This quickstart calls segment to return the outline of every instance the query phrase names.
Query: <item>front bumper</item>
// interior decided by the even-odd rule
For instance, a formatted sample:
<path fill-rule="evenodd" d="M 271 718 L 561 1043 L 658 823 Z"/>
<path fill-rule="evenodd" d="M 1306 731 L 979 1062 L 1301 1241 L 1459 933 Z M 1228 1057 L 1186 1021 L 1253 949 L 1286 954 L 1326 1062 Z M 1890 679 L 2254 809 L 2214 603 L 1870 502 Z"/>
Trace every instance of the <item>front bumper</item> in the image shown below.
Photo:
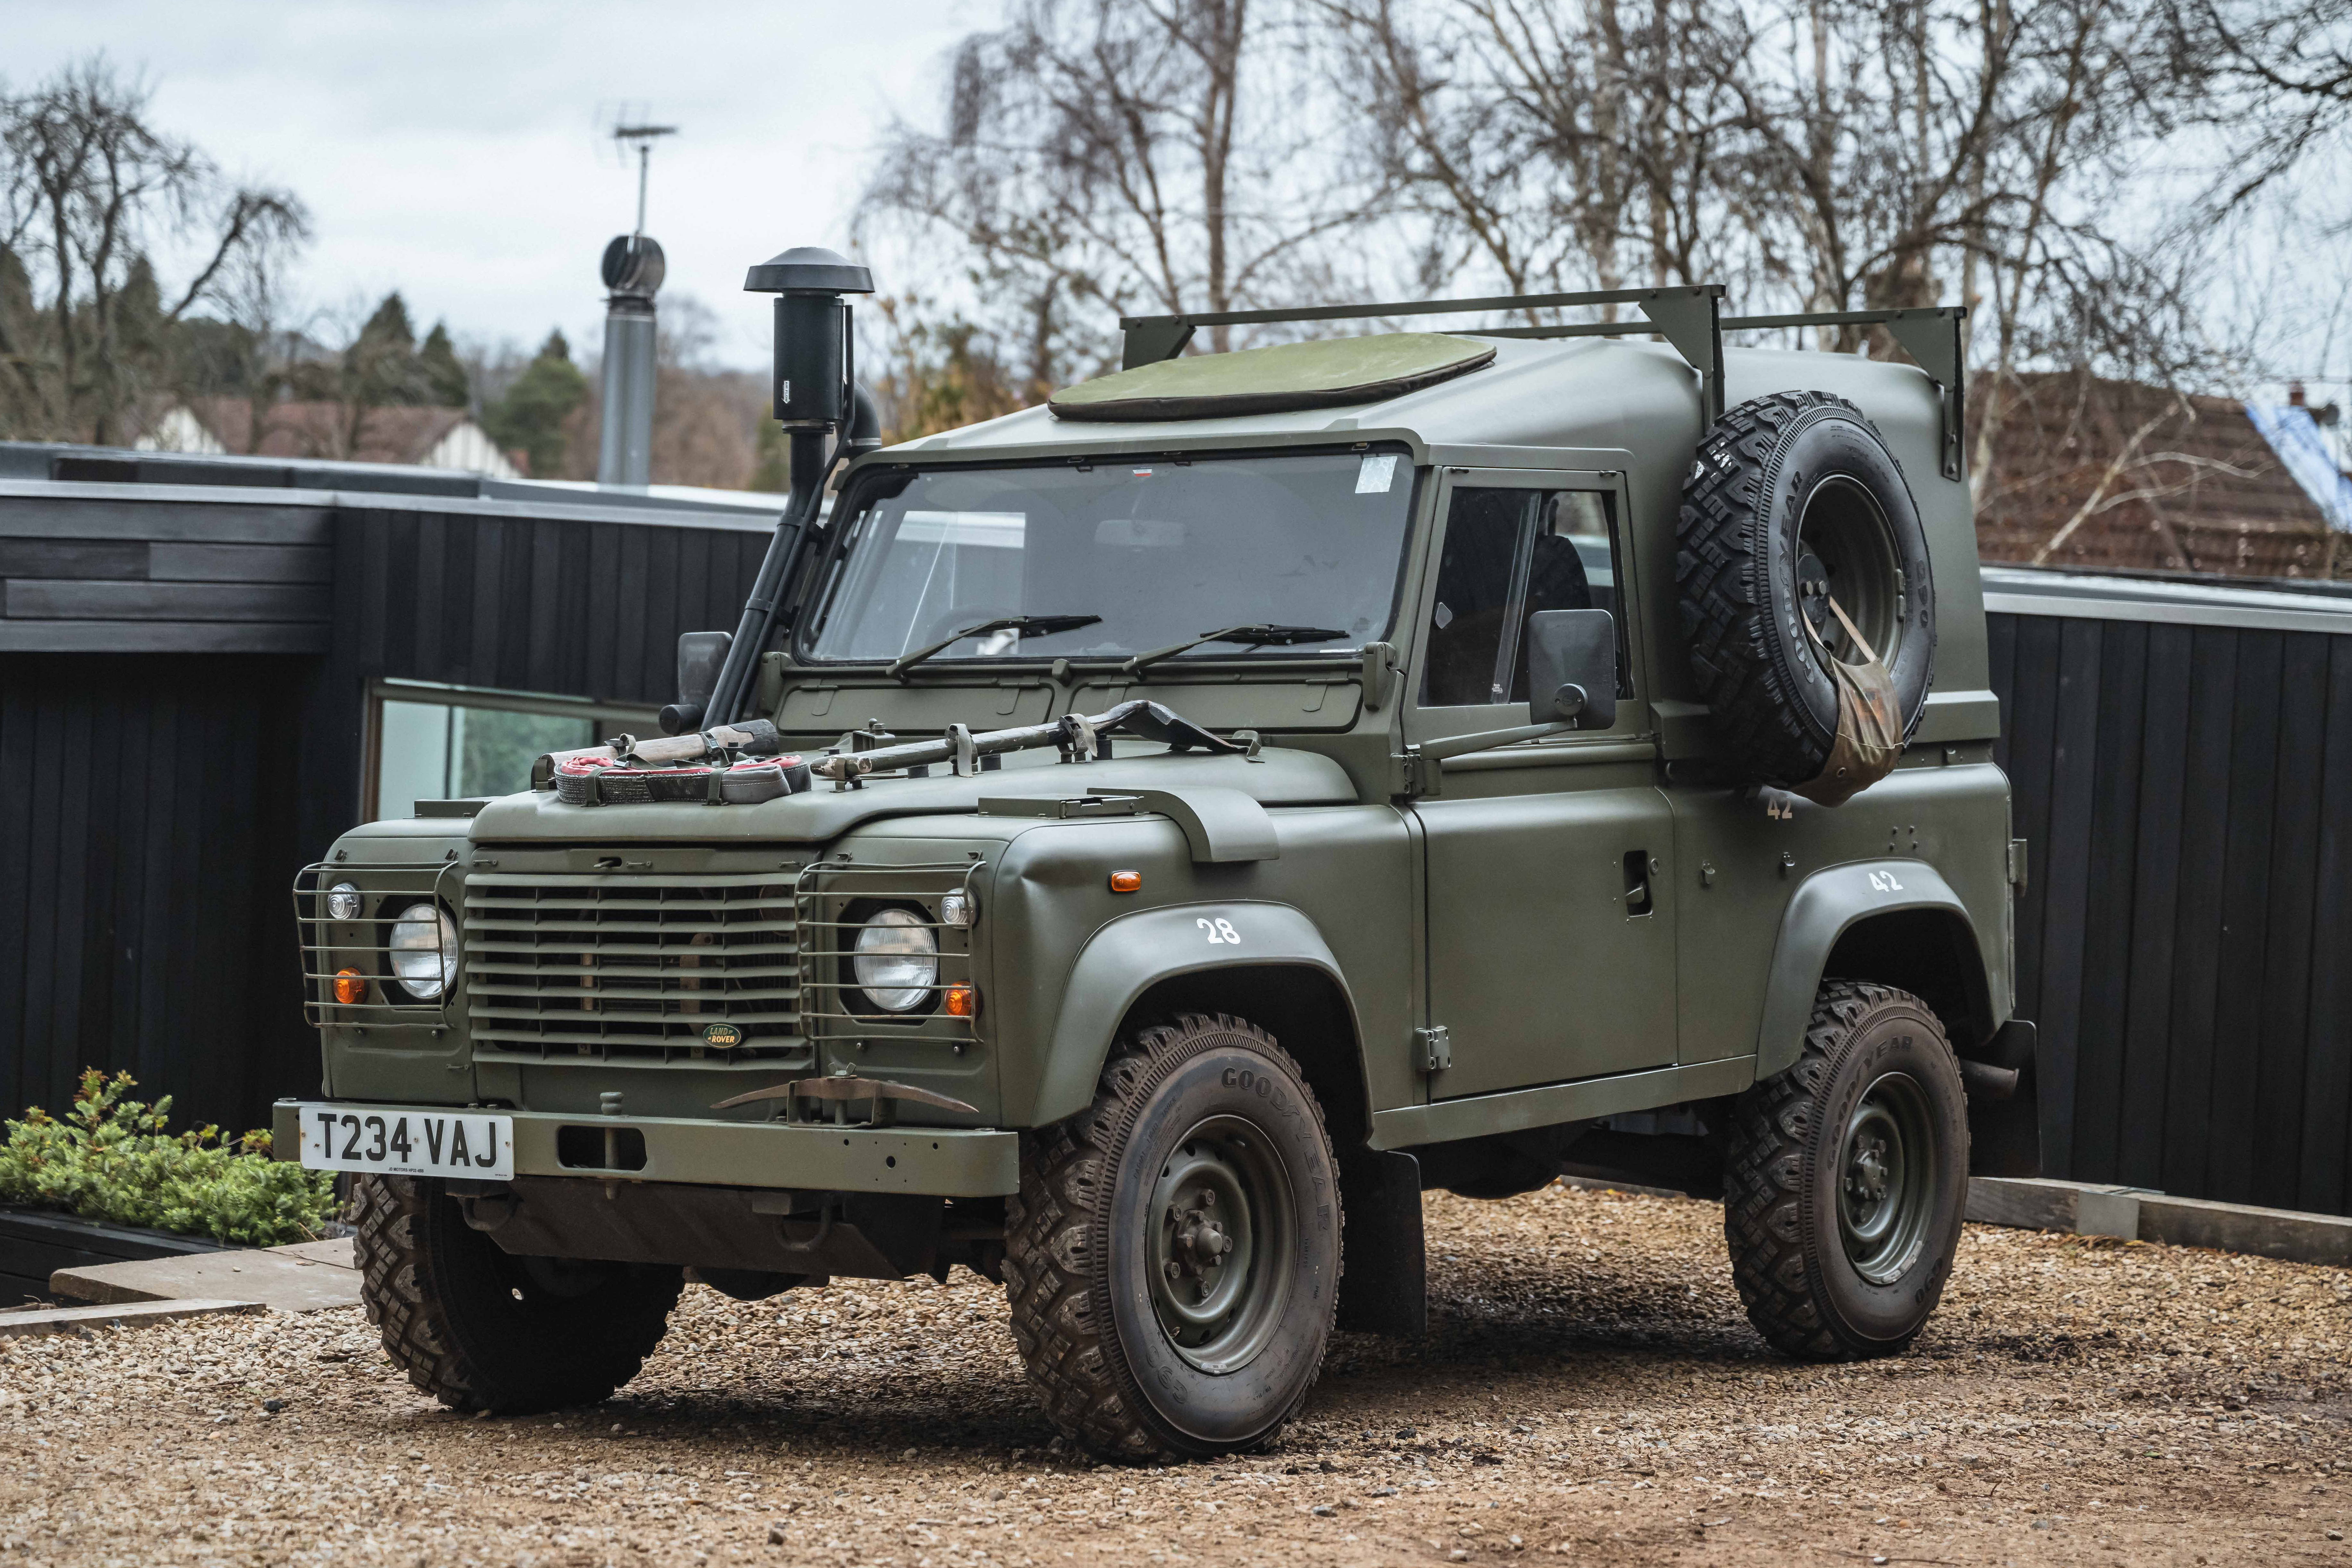
<path fill-rule="evenodd" d="M 467 1108 L 512 1118 L 515 1174 L 814 1191 L 976 1197 L 1008 1195 L 1018 1191 L 1018 1134 L 1000 1130 L 887 1128 L 561 1114 Z M 559 1131 L 565 1128 L 635 1131 L 644 1138 L 646 1163 L 627 1170 L 564 1163 L 559 1157 Z M 299 1158 L 299 1107 L 305 1102 L 280 1100 L 273 1109 L 274 1147 L 281 1160 Z M 413 1110 L 445 1113 L 457 1108 L 352 1103 L 354 1111 Z M 603 1138 L 572 1141 L 604 1147 Z"/>

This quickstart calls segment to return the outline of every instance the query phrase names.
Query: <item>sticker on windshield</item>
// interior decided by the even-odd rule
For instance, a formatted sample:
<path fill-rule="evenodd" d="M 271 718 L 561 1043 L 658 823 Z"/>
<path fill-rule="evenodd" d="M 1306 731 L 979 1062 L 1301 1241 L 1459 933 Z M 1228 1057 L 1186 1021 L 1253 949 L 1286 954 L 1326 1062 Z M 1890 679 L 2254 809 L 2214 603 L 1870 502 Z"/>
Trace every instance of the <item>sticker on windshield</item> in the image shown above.
<path fill-rule="evenodd" d="M 1366 454 L 1360 458 L 1354 494 L 1386 494 L 1392 487 L 1399 454 L 1390 453 Z"/>

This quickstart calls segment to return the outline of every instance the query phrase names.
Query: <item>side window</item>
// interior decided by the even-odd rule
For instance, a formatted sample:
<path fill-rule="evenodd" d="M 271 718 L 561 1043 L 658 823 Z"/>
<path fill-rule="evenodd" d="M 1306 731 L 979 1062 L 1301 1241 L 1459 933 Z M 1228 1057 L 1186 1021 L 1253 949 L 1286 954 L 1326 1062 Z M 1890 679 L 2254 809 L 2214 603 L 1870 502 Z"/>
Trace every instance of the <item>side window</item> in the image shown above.
<path fill-rule="evenodd" d="M 1523 635 L 1527 618 L 1539 611 L 1590 608 L 1609 611 L 1616 624 L 1619 643 L 1620 696 L 1631 696 L 1624 679 L 1630 668 L 1623 617 L 1619 610 L 1608 497 L 1601 492 L 1573 490 L 1545 493 L 1541 498 L 1522 610 L 1514 623 Z M 1524 702 L 1529 699 L 1525 658 L 1515 650 L 1509 667 L 1510 701 Z"/>
<path fill-rule="evenodd" d="M 1623 616 L 1620 612 L 1609 497 L 1597 491 L 1464 488 L 1454 490 L 1428 639 L 1421 700 L 1423 707 L 1493 705 L 1528 700 L 1523 643 L 1527 617 L 1542 611 L 1594 608 L 1609 611 L 1617 623 L 1621 671 L 1630 671 Z M 1622 674 L 1620 696 L 1631 695 Z"/>
<path fill-rule="evenodd" d="M 1454 491 L 1446 526 L 1434 605 L 1429 628 L 1421 701 L 1426 707 L 1480 705 L 1507 700 L 1496 681 L 1507 630 L 1516 630 L 1509 613 L 1520 542 L 1539 493 L 1525 489 L 1459 488 Z"/>

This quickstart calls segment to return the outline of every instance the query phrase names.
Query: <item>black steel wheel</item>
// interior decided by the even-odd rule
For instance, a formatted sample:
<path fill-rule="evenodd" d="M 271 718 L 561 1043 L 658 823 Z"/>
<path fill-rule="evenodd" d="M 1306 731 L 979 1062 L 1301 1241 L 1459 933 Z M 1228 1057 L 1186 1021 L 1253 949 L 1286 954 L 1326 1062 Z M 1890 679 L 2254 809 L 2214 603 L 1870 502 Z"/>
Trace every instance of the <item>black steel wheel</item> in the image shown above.
<path fill-rule="evenodd" d="M 684 1281 L 678 1268 L 515 1257 L 470 1226 L 438 1179 L 361 1175 L 354 1184 L 358 1217 L 355 1246 L 364 1304 L 389 1356 L 416 1387 L 456 1411 L 519 1414 L 597 1403 L 635 1376 L 662 1337 Z"/>
<path fill-rule="evenodd" d="M 1146 1261 L 1155 1316 L 1180 1355 L 1196 1368 L 1216 1374 L 1253 1361 L 1280 1328 L 1291 1278 L 1275 1264 L 1296 1249 L 1298 1228 L 1295 1195 L 1273 1142 L 1243 1118 L 1222 1115 L 1209 1118 L 1181 1136 L 1154 1185 L 1146 1221 L 1154 1247 Z"/>
<path fill-rule="evenodd" d="M 1907 1072 L 1885 1073 L 1868 1082 L 1847 1121 L 1838 1159 L 1838 1210 L 1840 1236 L 1848 1260 L 1863 1279 L 1879 1286 L 1897 1280 L 1921 1255 L 1932 1220 L 1936 1174 L 1930 1167 L 1936 1135 L 1927 1090 Z"/>
<path fill-rule="evenodd" d="M 1024 1137 L 1021 1193 L 1008 1205 L 1006 1276 L 1015 1341 L 1049 1416 L 1062 1432 L 1103 1457 L 1135 1462 L 1231 1452 L 1265 1444 L 1296 1412 L 1314 1381 L 1331 1331 L 1339 1269 L 1340 1226 L 1334 1160 L 1318 1101 L 1296 1065 L 1265 1032 L 1236 1017 L 1187 1016 L 1136 1033 L 1105 1065 L 1095 1102 L 1077 1117 Z"/>
<path fill-rule="evenodd" d="M 1752 1087 L 1737 1104 L 1726 1172 L 1725 1226 L 1737 1285 L 1751 1321 L 1776 1348 L 1804 1360 L 1843 1360 L 1899 1352 L 1916 1336 L 1939 1300 L 1956 1252 L 1965 1208 L 1969 1151 L 1965 1097 L 1954 1055 L 1935 1013 L 1910 993 L 1864 982 L 1828 981 L 1822 985 L 1801 1057 L 1790 1068 Z"/>

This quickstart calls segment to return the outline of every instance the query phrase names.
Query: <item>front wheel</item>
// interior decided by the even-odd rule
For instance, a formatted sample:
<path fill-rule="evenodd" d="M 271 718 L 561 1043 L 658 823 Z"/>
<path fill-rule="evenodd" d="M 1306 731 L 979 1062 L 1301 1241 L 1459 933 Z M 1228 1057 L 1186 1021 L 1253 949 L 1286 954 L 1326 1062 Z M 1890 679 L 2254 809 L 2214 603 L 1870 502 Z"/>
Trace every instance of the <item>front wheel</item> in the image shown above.
<path fill-rule="evenodd" d="M 362 1175 L 355 1184 L 356 1251 L 368 1317 L 379 1329 L 386 1352 L 418 1388 L 456 1411 L 521 1414 L 600 1402 L 635 1374 L 661 1338 L 683 1285 L 677 1268 L 514 1257 L 469 1226 L 438 1179 Z"/>
<path fill-rule="evenodd" d="M 1065 1434 L 1103 1457 L 1131 1461 L 1213 1455 L 1262 1445 L 1297 1411 L 1317 1374 L 1332 1327 L 1340 1256 L 1340 1221 L 1332 1153 L 1318 1104 L 1296 1065 L 1265 1032 L 1235 1017 L 1187 1016 L 1133 1035 L 1104 1067 L 1094 1103 L 1077 1116 L 1024 1138 L 1020 1193 L 1009 1206 L 1005 1274 L 1015 1340 L 1051 1421 Z"/>
<path fill-rule="evenodd" d="M 1942 1025 L 1927 1005 L 1905 991 L 1866 983 L 1831 981 L 1822 984 L 1799 1061 L 1747 1091 L 1738 1102 L 1726 1174 L 1725 1225 L 1736 1283 L 1751 1321 L 1772 1345 L 1801 1360 L 1835 1361 L 1900 1352 L 1920 1331 L 1948 1279 L 1965 1210 L 1969 1151 L 1964 1089 Z"/>

